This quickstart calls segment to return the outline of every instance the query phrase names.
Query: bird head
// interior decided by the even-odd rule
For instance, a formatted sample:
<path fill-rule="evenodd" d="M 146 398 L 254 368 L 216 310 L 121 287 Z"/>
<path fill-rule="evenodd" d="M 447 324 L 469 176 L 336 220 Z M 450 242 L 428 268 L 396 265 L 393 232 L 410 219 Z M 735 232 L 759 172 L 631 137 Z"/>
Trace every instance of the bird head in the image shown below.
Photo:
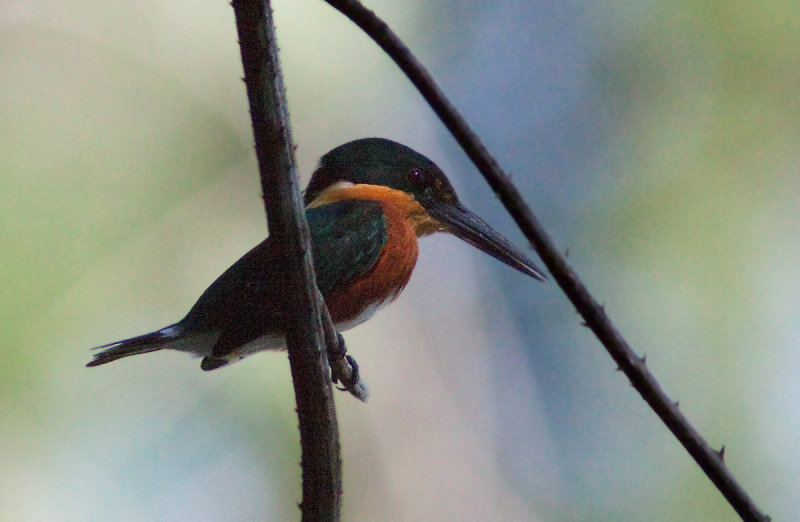
<path fill-rule="evenodd" d="M 404 145 L 382 138 L 367 138 L 349 142 L 335 148 L 324 155 L 305 192 L 304 201 L 308 207 L 331 187 L 345 185 L 368 185 L 384 187 L 401 192 L 421 206 L 429 220 L 436 224 L 435 229 L 451 233 L 486 253 L 527 275 L 539 280 L 545 280 L 543 274 L 527 256 L 475 214 L 462 205 L 452 185 L 443 172 L 435 163 L 423 155 Z"/>

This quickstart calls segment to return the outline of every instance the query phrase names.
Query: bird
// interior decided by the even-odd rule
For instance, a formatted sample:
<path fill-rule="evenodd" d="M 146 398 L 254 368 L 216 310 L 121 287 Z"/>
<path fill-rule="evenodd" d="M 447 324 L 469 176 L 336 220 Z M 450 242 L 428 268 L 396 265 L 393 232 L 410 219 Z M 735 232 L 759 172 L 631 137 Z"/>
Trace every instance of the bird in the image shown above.
<path fill-rule="evenodd" d="M 461 203 L 452 185 L 441 169 L 427 157 L 404 145 L 384 138 L 363 138 L 340 145 L 323 155 L 303 195 L 317 285 L 325 301 L 337 332 L 345 331 L 362 323 L 396 299 L 409 281 L 418 256 L 418 238 L 441 232 L 450 233 L 526 275 L 541 281 L 545 280 L 543 273 L 524 253 Z M 168 349 L 186 352 L 202 357 L 201 369 L 207 371 L 218 369 L 260 351 L 285 349 L 285 318 L 280 306 L 281 255 L 275 243 L 269 236 L 233 264 L 208 287 L 182 320 L 156 331 L 100 346 L 87 366 L 94 367 L 130 356 Z"/>

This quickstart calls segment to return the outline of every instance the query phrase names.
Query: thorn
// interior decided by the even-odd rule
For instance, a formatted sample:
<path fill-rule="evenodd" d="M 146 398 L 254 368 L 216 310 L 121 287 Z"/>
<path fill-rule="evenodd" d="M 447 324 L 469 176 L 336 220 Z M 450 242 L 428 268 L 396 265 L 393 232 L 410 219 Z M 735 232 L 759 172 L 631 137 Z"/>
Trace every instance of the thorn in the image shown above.
<path fill-rule="evenodd" d="M 622 368 L 618 365 L 615 370 L 615 371 L 620 372 L 622 372 Z"/>
<path fill-rule="evenodd" d="M 589 328 L 589 325 L 584 321 L 583 321 L 579 324 L 584 327 Z"/>
<path fill-rule="evenodd" d="M 680 401 L 675 401 L 674 404 L 675 408 L 679 408 L 680 406 Z"/>
<path fill-rule="evenodd" d="M 646 365 L 646 354 L 645 354 L 638 360 L 640 361 L 642 365 Z"/>
<path fill-rule="evenodd" d="M 564 257 L 569 257 L 569 247 L 567 247 L 566 249 L 565 247 L 564 253 Z"/>
<path fill-rule="evenodd" d="M 724 461 L 726 447 L 723 445 L 719 451 L 717 453 L 720 459 Z"/>

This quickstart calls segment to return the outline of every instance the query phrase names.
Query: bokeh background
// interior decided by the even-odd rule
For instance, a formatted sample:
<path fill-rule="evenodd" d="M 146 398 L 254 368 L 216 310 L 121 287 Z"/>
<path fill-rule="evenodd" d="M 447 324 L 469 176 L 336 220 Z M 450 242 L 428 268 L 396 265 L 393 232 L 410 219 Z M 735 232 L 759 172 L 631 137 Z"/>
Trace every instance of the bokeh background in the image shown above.
<path fill-rule="evenodd" d="M 298 434 L 286 355 L 269 353 L 209 374 L 185 354 L 161 352 L 86 370 L 90 347 L 153 330 L 180 319 L 211 281 L 266 234 L 232 10 L 220 0 L 118 2 L 3 0 L 0 11 L 0 520 L 167 521 L 297 520 L 300 485 Z M 595 295 L 683 410 L 714 447 L 725 444 L 728 464 L 759 505 L 777 520 L 796 519 L 800 486 L 800 317 L 800 147 L 800 8 L 796 2 L 454 1 L 369 2 L 415 50 L 507 170 Z M 618 372 L 554 284 L 537 284 L 451 237 L 425 238 L 413 281 L 395 304 L 346 336 L 373 394 L 367 406 L 337 393 L 344 462 L 344 520 L 736 521 L 733 511 Z M 382 135 L 408 144 L 440 163 L 468 205 L 520 245 L 525 242 L 491 192 L 405 78 L 369 40 L 321 0 L 274 1 L 299 164 L 305 182 L 322 152 L 353 138 Z"/>

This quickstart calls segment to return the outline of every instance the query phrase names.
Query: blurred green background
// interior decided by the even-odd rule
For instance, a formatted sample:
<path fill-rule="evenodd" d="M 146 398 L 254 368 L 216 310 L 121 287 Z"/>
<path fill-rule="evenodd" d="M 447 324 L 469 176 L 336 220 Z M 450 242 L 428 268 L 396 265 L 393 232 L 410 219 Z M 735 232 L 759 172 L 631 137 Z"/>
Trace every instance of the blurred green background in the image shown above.
<path fill-rule="evenodd" d="M 264 236 L 265 229 L 232 10 L 221 1 L 107 3 L 5 0 L 0 6 L 0 336 L 0 520 L 162 521 L 296 520 L 300 495 L 299 445 L 286 354 L 264 354 L 208 375 L 186 354 L 161 352 L 86 370 L 91 347 L 159 328 L 180 318 L 215 277 Z M 795 519 L 800 481 L 800 351 L 800 210 L 800 26 L 797 2 L 454 1 L 408 2 L 374 1 L 369 4 L 405 38 L 497 156 L 607 311 L 698 429 L 717 447 L 726 444 L 726 462 L 762 508 L 778 521 Z M 415 276 L 398 302 L 346 336 L 373 394 L 367 406 L 337 393 L 344 462 L 344 520 L 722 521 L 737 517 L 615 368 L 554 284 L 539 285 L 451 237 L 424 239 Z M 322 1 L 274 2 L 300 169 L 306 180 L 322 152 L 356 137 L 382 136 L 401 141 L 430 156 L 448 173 L 466 204 L 521 245 L 524 241 L 489 190 L 407 81 L 368 39 Z"/>

